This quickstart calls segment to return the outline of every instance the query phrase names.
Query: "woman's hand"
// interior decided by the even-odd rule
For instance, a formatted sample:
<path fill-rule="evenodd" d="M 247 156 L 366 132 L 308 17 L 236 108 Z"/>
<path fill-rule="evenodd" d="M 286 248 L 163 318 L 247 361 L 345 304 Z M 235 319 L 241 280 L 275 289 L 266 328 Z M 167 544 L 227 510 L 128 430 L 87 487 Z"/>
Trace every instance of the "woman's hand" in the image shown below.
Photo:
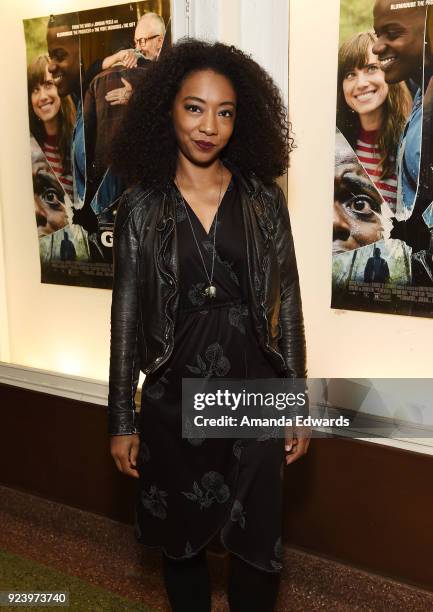
<path fill-rule="evenodd" d="M 286 459 L 286 465 L 292 463 L 307 453 L 307 452 L 311 437 L 311 427 L 301 426 L 303 427 L 286 427 L 285 443 Z"/>
<path fill-rule="evenodd" d="M 123 474 L 136 478 L 140 477 L 136 465 L 140 442 L 139 434 L 132 434 L 130 435 L 119 435 L 111 436 L 110 443 L 110 451 L 117 467 Z"/>

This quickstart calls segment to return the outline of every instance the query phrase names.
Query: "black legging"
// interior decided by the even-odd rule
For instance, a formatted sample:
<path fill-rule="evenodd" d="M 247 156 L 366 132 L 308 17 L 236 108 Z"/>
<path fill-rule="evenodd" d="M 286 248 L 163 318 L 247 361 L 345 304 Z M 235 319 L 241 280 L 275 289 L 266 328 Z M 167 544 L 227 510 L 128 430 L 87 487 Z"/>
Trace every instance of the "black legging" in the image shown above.
<path fill-rule="evenodd" d="M 164 583 L 171 606 L 173 612 L 211 612 L 211 586 L 206 554 L 206 550 L 202 549 L 199 553 L 186 560 L 173 560 L 162 554 L 162 563 Z M 228 599 L 231 612 L 273 612 L 278 593 L 280 574 L 263 571 L 256 568 L 234 555 L 230 555 L 230 560 L 228 586 Z"/>

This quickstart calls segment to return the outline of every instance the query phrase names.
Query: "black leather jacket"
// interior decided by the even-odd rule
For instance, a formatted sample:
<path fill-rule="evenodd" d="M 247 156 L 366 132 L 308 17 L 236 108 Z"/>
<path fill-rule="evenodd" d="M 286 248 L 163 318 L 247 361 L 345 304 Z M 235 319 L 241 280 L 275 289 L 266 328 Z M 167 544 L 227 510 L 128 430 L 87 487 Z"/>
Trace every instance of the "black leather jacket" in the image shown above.
<path fill-rule="evenodd" d="M 115 220 L 113 249 L 114 275 L 111 315 L 111 335 L 108 416 L 108 429 L 110 436 L 138 433 L 137 415 L 134 400 L 140 370 L 147 374 L 162 366 L 172 353 L 174 341 L 174 328 L 179 298 L 177 242 L 173 185 L 169 183 L 166 188 L 159 190 L 136 187 L 124 193 Z M 278 185 L 266 186 L 254 176 L 242 177 L 235 168 L 229 167 L 238 180 L 247 243 L 249 304 L 253 327 L 260 345 L 281 376 L 301 378 L 306 377 L 306 356 L 303 319 L 296 261 L 288 211 L 284 195 Z"/>

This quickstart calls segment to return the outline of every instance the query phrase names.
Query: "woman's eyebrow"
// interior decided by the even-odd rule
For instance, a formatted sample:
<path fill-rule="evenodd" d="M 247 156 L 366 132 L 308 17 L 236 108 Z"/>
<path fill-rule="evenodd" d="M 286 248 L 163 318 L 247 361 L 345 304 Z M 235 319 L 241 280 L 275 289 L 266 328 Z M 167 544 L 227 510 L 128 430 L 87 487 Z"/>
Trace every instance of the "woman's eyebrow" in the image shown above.
<path fill-rule="evenodd" d="M 206 104 L 206 101 L 203 99 L 199 97 L 195 96 L 186 96 L 182 101 L 191 100 L 197 101 L 203 104 Z M 232 101 L 224 101 L 219 104 L 219 106 L 228 105 L 235 107 L 237 105 Z"/>
<path fill-rule="evenodd" d="M 204 104 L 206 103 L 205 100 L 202 99 L 198 97 L 194 96 L 187 96 L 183 99 L 184 101 L 189 100 L 194 100 L 200 102 Z"/>
<path fill-rule="evenodd" d="M 354 196 L 365 195 L 372 197 L 376 201 L 382 202 L 377 190 L 368 178 L 349 170 L 342 175 L 341 185 Z"/>

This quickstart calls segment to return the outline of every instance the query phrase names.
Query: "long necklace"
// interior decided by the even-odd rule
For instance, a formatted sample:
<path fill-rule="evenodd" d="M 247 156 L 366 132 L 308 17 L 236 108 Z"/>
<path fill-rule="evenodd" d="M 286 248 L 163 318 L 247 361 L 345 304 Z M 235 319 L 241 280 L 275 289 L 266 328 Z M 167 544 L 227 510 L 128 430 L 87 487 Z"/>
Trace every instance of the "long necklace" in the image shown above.
<path fill-rule="evenodd" d="M 214 220 L 213 245 L 212 256 L 211 274 L 209 276 L 203 256 L 197 239 L 194 231 L 193 226 L 185 200 L 182 195 L 182 200 L 190 225 L 193 236 L 197 247 L 208 282 L 208 286 L 204 289 L 203 294 L 207 297 L 212 298 L 216 298 L 216 288 L 213 283 L 214 267 L 216 248 L 215 249 L 216 232 L 218 220 L 218 213 L 221 202 L 222 187 L 223 181 L 223 173 L 222 164 L 220 164 L 220 175 L 221 173 L 219 193 L 217 204 L 217 208 Z M 180 193 L 182 193 L 176 179 L 174 179 Z"/>

